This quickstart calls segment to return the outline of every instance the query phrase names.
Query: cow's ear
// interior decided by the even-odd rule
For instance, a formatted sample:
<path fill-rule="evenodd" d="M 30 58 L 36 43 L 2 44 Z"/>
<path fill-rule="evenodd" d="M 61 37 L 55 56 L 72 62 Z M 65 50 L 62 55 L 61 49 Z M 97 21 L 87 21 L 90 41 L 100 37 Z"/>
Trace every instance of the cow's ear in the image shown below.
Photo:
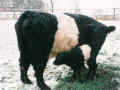
<path fill-rule="evenodd" d="M 114 26 L 108 26 L 107 32 L 109 33 L 115 30 L 117 28 Z"/>

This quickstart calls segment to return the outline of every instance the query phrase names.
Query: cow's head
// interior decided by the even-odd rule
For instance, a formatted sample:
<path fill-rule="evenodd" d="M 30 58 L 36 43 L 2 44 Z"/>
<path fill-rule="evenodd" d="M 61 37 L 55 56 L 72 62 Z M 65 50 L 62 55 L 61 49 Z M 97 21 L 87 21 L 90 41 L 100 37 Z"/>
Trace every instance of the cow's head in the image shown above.
<path fill-rule="evenodd" d="M 54 63 L 56 65 L 61 65 L 69 63 L 68 59 L 66 58 L 67 56 L 66 57 L 65 53 L 61 53 L 57 55 Z"/>

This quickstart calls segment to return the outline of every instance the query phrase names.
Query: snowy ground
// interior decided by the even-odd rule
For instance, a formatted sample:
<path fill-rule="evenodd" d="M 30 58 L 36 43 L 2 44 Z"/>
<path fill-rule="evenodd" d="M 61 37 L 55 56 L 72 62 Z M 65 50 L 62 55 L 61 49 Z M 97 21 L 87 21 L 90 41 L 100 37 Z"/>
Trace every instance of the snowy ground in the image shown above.
<path fill-rule="evenodd" d="M 24 85 L 20 82 L 19 75 L 20 74 L 19 71 L 18 60 L 19 54 L 17 46 L 16 38 L 14 28 L 15 20 L 6 20 L 2 21 L 1 19 L 0 24 L 0 28 L 1 26 L 0 33 L 0 90 L 36 90 L 37 87 L 36 86 L 35 79 L 33 73 L 32 67 L 30 67 L 29 74 L 30 77 L 33 81 L 33 85 Z M 104 45 L 100 52 L 99 57 L 98 55 L 97 61 L 101 63 L 105 63 L 111 65 L 120 66 L 120 21 L 101 21 L 108 25 L 115 25 L 117 30 L 109 35 L 108 36 Z M 57 84 L 56 80 L 59 75 L 64 74 L 63 72 L 67 72 L 69 70 L 64 67 L 57 67 L 51 64 L 53 60 L 49 60 L 51 61 L 49 62 L 44 75 L 45 77 L 46 83 L 52 88 Z"/>

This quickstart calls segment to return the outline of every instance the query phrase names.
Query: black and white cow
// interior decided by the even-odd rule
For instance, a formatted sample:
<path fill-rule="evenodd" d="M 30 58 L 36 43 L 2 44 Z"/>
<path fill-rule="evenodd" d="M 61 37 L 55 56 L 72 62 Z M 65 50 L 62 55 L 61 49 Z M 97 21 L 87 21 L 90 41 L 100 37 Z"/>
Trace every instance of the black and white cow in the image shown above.
<path fill-rule="evenodd" d="M 37 84 L 41 89 L 42 90 L 50 90 L 50 89 L 45 83 L 43 77 L 43 73 L 47 62 L 49 57 L 55 56 L 59 53 L 71 50 L 73 48 L 78 45 L 87 44 L 91 47 L 91 55 L 88 61 L 89 67 L 90 68 L 88 73 L 89 77 L 89 79 L 92 79 L 94 77 L 96 70 L 95 65 L 96 67 L 96 57 L 101 47 L 104 42 L 107 35 L 109 33 L 112 31 L 114 31 L 115 27 L 113 26 L 109 26 L 109 27 L 89 17 L 83 15 L 75 14 L 67 14 L 69 13 L 63 14 L 51 14 L 42 12 L 36 13 L 38 12 L 26 11 L 19 17 L 19 18 L 15 25 L 16 33 L 17 35 L 18 45 L 20 53 L 20 60 L 19 58 L 20 63 L 21 79 L 23 83 L 32 83 L 28 77 L 27 74 L 28 69 L 31 63 L 35 71 L 35 75 L 37 79 Z"/>

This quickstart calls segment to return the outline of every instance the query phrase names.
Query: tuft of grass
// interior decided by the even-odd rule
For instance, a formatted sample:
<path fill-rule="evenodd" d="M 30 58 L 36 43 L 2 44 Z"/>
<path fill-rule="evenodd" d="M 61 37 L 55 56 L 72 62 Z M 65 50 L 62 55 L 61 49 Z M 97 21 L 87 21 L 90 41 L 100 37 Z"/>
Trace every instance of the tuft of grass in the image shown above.
<path fill-rule="evenodd" d="M 83 71 L 82 74 L 83 72 L 82 76 L 82 80 L 85 82 L 81 83 L 80 82 L 80 81 L 75 80 L 71 81 L 70 82 L 71 78 L 72 73 L 70 71 L 69 75 L 65 76 L 67 77 L 61 78 L 58 82 L 58 84 L 54 90 L 118 90 L 117 87 L 118 84 L 120 84 L 116 81 L 112 79 L 115 78 L 120 78 L 120 67 L 117 67 L 103 64 L 99 64 L 96 75 L 96 79 L 93 81 L 88 81 L 84 80 L 87 78 L 85 78 L 88 71 L 86 70 Z M 114 73 L 117 71 L 119 73 Z"/>

